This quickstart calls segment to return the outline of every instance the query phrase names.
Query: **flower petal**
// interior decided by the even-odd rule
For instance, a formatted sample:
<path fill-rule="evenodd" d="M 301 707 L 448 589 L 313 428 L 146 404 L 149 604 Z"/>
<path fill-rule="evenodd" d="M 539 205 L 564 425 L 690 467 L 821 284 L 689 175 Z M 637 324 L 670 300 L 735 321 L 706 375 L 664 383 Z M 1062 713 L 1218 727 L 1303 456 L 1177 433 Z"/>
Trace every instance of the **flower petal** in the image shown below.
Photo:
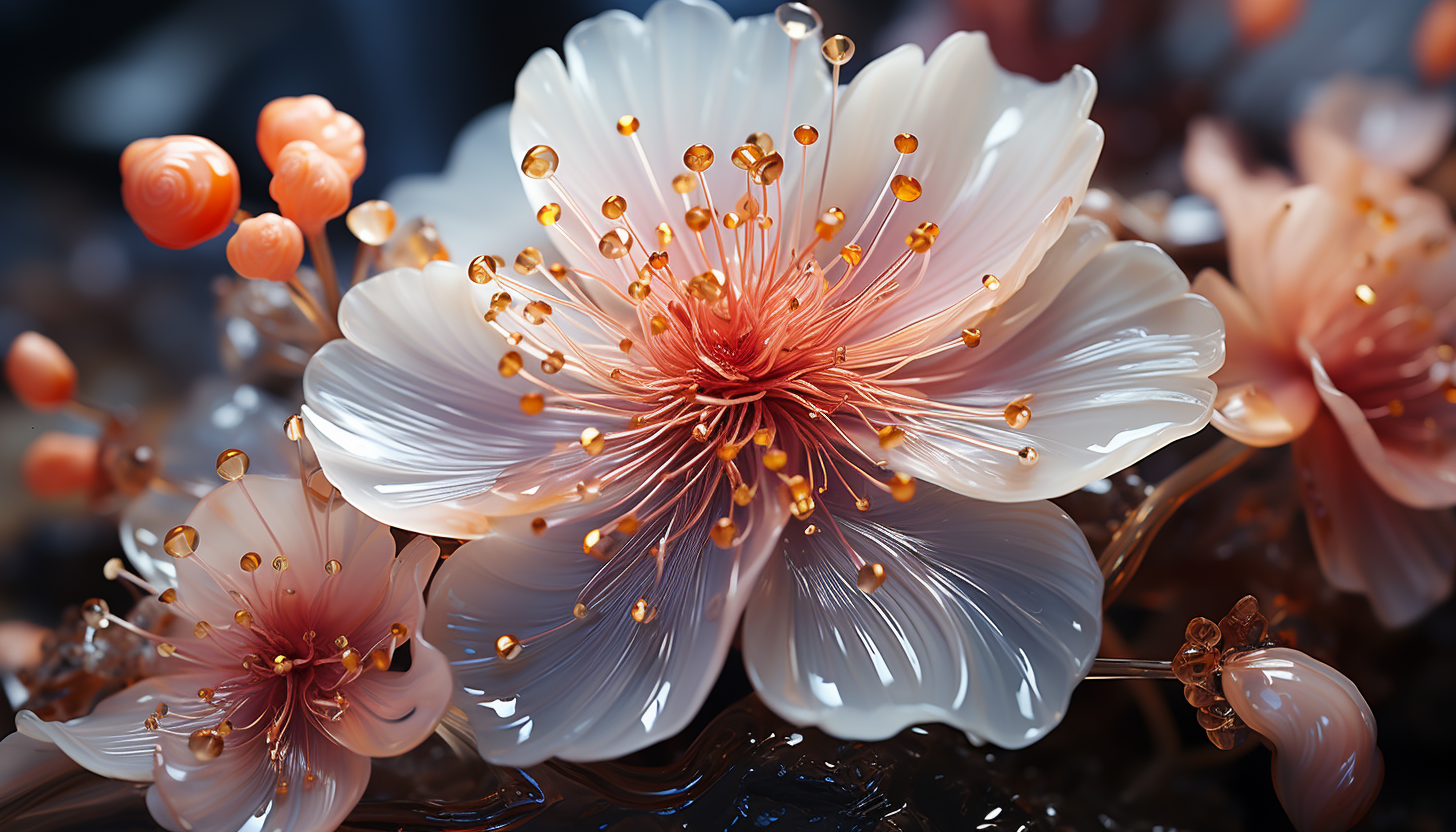
<path fill-rule="evenodd" d="M 144 782 L 152 779 L 153 751 L 162 735 L 144 727 L 144 720 L 154 712 L 158 704 L 165 704 L 175 714 L 186 716 L 202 714 L 209 708 L 198 700 L 197 691 L 218 681 L 213 675 L 191 673 L 148 678 L 102 700 L 89 715 L 63 722 L 46 721 L 27 709 L 19 712 L 16 718 L 17 730 L 29 737 L 54 744 L 74 761 L 89 770 L 104 777 Z"/>
<path fill-rule="evenodd" d="M 1456 519 L 1449 510 L 1423 511 L 1397 502 L 1372 478 L 1355 455 L 1339 425 L 1328 415 L 1322 415 L 1294 446 L 1295 461 L 1300 470 L 1307 521 L 1324 574 L 1335 588 L 1367 595 L 1381 621 L 1392 628 L 1411 624 L 1449 596 L 1456 562 Z"/>
<path fill-rule="evenodd" d="M 1070 227 L 1022 289 L 981 325 L 981 346 L 958 350 L 900 371 L 934 401 L 1000 411 L 1029 395 L 1030 423 L 1014 430 L 1001 418 L 911 417 L 904 422 L 907 438 L 899 447 L 882 452 L 873 433 L 862 426 L 845 426 L 865 452 L 889 460 L 891 467 L 978 499 L 1007 502 L 1041 499 L 1067 493 L 1124 467 L 1174 440 L 1194 433 L 1207 423 L 1216 387 L 1207 377 L 1223 363 L 1223 330 L 1217 311 L 1206 299 L 1187 293 L 1188 282 L 1166 253 L 1146 243 L 1112 242 L 1104 225 L 1079 223 Z M 1025 445 L 1039 453 L 1035 465 L 1022 464 L 1016 453 Z M 959 440 L 916 429 L 916 423 L 974 441 Z M 972 442 L 992 443 L 995 451 Z"/>
<path fill-rule="evenodd" d="M 1060 722 L 1073 688 L 1091 666 L 1101 635 L 1102 575 L 1077 525 L 1049 502 L 998 505 L 972 500 L 925 485 L 910 504 L 876 503 L 865 514 L 837 504 L 827 507 L 847 542 L 864 562 L 882 564 L 888 576 L 882 586 L 869 595 L 856 587 L 857 565 L 837 535 L 825 530 L 809 536 L 795 523 L 784 536 L 785 559 L 775 558 L 763 575 L 744 616 L 743 648 L 751 679 L 765 701 L 787 720 L 818 726 L 839 737 L 872 740 L 884 739 L 917 722 L 943 721 L 964 730 L 975 739 L 1015 749 L 1032 743 Z"/>
<path fill-rule="evenodd" d="M 1398 81 L 1346 75 L 1327 81 L 1316 93 L 1292 133 L 1293 155 L 1303 177 L 1341 192 L 1337 184 L 1344 184 L 1351 194 L 1361 184 L 1358 180 L 1341 183 L 1329 181 L 1326 176 L 1343 173 L 1338 159 L 1329 159 L 1308 143 L 1337 140 L 1364 165 L 1374 165 L 1412 178 L 1432 166 L 1446 149 L 1456 120 L 1456 106 L 1445 93 L 1419 94 Z M 1333 168 L 1320 162 L 1334 162 Z"/>
<path fill-rule="evenodd" d="M 76 763 L 64 752 L 49 740 L 34 738 L 19 730 L 0 739 L 0 806 L 4 806 L 13 800 L 33 794 L 35 790 L 41 788 L 50 780 L 76 767 Z"/>
<path fill-rule="evenodd" d="M 381 521 L 422 533 L 461 538 L 479 537 L 487 529 L 490 515 L 512 512 L 510 500 L 488 494 L 498 475 L 510 464 L 547 455 L 561 443 L 575 442 L 585 427 L 603 423 L 554 407 L 532 418 L 520 412 L 519 396 L 536 388 L 523 379 L 503 378 L 497 366 L 510 347 L 482 318 L 479 303 L 489 304 L 491 288 L 471 283 L 461 266 L 433 262 L 422 272 L 403 269 L 378 276 L 352 289 L 344 298 L 339 317 L 347 339 L 330 342 L 311 360 L 304 379 L 306 427 L 328 478 L 352 504 Z"/>
<path fill-rule="evenodd" d="M 1212 421 L 1219 430 L 1245 444 L 1257 447 L 1270 447 L 1284 444 L 1304 433 L 1322 405 L 1306 368 L 1270 338 L 1267 326 L 1246 296 L 1214 270 L 1206 269 L 1194 279 L 1193 291 L 1210 300 L 1219 311 L 1226 329 L 1226 361 L 1213 378 L 1219 389 Z"/>
<path fill-rule="evenodd" d="M 521 517 L 499 523 L 488 537 L 461 548 L 442 566 L 431 587 L 425 634 L 451 659 L 456 681 L 455 704 L 467 713 L 485 758 L 500 765 L 525 765 L 556 756 L 576 761 L 616 757 L 677 733 L 694 717 L 718 674 L 752 583 L 772 550 L 787 515 L 786 502 L 764 487 L 754 502 L 734 516 L 753 519 L 740 527 L 742 543 L 725 551 L 708 540 L 709 525 L 731 506 L 725 487 L 714 493 L 704 513 L 686 529 L 671 510 L 644 523 L 605 564 L 583 553 L 583 535 L 619 515 L 621 508 L 553 527 L 535 538 Z M 525 643 L 518 657 L 503 661 L 496 653 L 496 639 L 510 633 Z M 645 599 L 657 614 L 640 624 L 629 614 L 637 599 Z M 679 530 L 660 563 L 648 551 Z M 700 486 L 682 497 L 688 507 L 698 504 Z M 583 618 L 573 617 L 576 603 L 584 604 Z"/>

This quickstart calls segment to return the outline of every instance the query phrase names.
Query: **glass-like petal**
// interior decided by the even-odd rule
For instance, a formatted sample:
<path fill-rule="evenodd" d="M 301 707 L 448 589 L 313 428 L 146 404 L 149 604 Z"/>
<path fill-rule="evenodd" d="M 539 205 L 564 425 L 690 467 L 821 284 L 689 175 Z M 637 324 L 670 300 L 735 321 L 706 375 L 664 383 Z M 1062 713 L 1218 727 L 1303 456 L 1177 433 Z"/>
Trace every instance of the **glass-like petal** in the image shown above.
<path fill-rule="evenodd" d="M 956 726 L 975 739 L 1017 749 L 1035 741 L 1061 722 L 1072 690 L 1089 668 L 1100 640 L 1102 576 L 1077 525 L 1050 503 L 990 504 L 923 484 L 912 501 L 904 505 L 875 497 L 866 513 L 835 503 L 825 507 L 834 520 L 815 518 L 819 533 L 806 535 L 803 523 L 791 523 L 781 548 L 785 554 L 766 568 L 744 615 L 743 648 L 751 679 L 765 701 L 785 718 L 848 738 L 882 740 L 915 723 L 938 721 Z M 856 585 L 861 562 L 884 566 L 885 582 L 869 594 Z"/>

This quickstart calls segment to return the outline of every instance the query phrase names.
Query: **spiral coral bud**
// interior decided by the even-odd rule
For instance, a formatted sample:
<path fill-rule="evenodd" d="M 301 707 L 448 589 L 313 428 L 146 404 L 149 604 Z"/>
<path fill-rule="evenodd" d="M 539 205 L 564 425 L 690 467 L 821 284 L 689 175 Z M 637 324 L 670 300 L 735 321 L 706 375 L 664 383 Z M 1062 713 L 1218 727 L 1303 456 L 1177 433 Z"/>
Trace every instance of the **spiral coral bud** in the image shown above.
<path fill-rule="evenodd" d="M 273 213 L 265 213 L 241 223 L 237 231 L 227 244 L 227 259 L 237 273 L 247 278 L 286 282 L 297 272 L 304 254 L 304 239 L 297 223 Z"/>
<path fill-rule="evenodd" d="M 294 221 L 306 235 L 318 234 L 327 221 L 343 214 L 348 208 L 352 189 L 348 175 L 338 161 L 311 141 L 299 140 L 288 143 L 277 155 L 274 166 L 274 174 L 269 190 L 284 216 Z"/>
<path fill-rule="evenodd" d="M 277 159 L 283 148 L 292 141 L 310 140 L 338 161 L 352 182 L 359 177 L 366 165 L 362 126 L 352 116 L 336 110 L 328 100 L 318 95 L 277 98 L 264 107 L 259 117 L 257 140 L 259 151 L 270 170 L 276 173 L 278 169 Z"/>
<path fill-rule="evenodd" d="M 223 232 L 241 204 L 238 171 L 232 158 L 215 143 L 197 136 L 181 135 L 138 140 L 130 144 L 121 154 L 122 195 L 125 208 L 147 238 L 157 245 L 174 249 L 190 248 Z"/>
<path fill-rule="evenodd" d="M 1413 60 L 1422 77 L 1429 83 L 1436 84 L 1449 80 L 1456 71 L 1456 0 L 1436 0 L 1425 7 L 1415 31 L 1412 44 Z"/>
<path fill-rule="evenodd" d="M 5 374 L 12 391 L 23 404 L 34 410 L 47 411 L 56 409 L 70 401 L 74 394 L 77 375 L 76 368 L 62 348 L 49 338 L 34 332 L 24 332 L 12 342 L 5 360 Z"/>
<path fill-rule="evenodd" d="M 30 445 L 22 460 L 22 479 L 27 489 L 36 496 L 46 500 L 92 491 L 100 481 L 99 444 L 95 438 L 52 431 L 43 434 Z"/>

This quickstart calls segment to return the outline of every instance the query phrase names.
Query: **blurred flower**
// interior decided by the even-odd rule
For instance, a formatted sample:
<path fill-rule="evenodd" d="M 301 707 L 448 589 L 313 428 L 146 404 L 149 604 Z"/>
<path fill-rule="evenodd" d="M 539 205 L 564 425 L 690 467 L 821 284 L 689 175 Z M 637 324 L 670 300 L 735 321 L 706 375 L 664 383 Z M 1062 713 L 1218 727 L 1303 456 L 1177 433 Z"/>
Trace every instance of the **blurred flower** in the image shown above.
<path fill-rule="evenodd" d="M 336 498 L 294 480 L 245 475 L 246 457 L 230 451 L 219 462 L 219 471 L 232 480 L 205 497 L 182 525 L 168 533 L 165 548 L 176 559 L 177 587 L 160 592 L 159 599 L 177 614 L 183 633 L 154 635 L 109 612 L 102 600 L 91 601 L 82 612 L 91 627 L 124 627 L 156 642 L 161 672 L 102 701 L 90 715 L 64 722 L 48 722 L 26 710 L 17 717 L 18 729 L 33 739 L 51 741 L 82 766 L 104 776 L 153 783 L 146 800 L 153 815 L 167 829 L 230 832 L 264 815 L 263 828 L 292 832 L 333 830 L 358 800 L 369 778 L 371 756 L 393 756 L 414 747 L 431 733 L 449 704 L 449 667 L 443 655 L 417 633 L 424 617 L 421 594 L 439 551 L 432 541 L 419 537 L 396 558 L 392 532 Z M 410 643 L 409 670 L 389 671 L 394 652 Z"/>
<path fill-rule="evenodd" d="M 981 35 L 954 35 L 929 57 L 905 47 L 865 67 L 831 110 L 832 78 L 815 54 L 818 19 L 792 3 L 772 17 L 733 21 L 715 5 L 664 0 L 642 20 L 612 12 L 574 28 L 564 53 L 539 52 L 520 76 L 514 108 L 486 115 L 459 140 L 445 178 L 409 182 L 387 195 L 403 214 L 428 213 L 453 251 L 473 254 L 527 241 L 508 277 L 504 257 L 385 273 L 352 289 L 340 310 L 346 340 L 326 344 L 307 368 L 305 417 L 327 475 L 353 504 L 386 522 L 427 533 L 474 538 L 443 566 L 431 594 L 429 632 L 454 660 L 457 695 L 489 760 L 505 763 L 614 757 L 679 731 L 703 703 L 741 619 L 751 680 L 775 711 L 842 736 L 883 739 L 918 721 L 944 721 L 1006 747 L 1026 746 L 1057 724 L 1099 641 L 1101 575 L 1075 524 L 1043 499 L 1097 480 L 1205 424 L 1221 353 L 1220 322 L 1168 258 L 1152 246 L 1113 243 L 1104 226 L 1070 217 L 1085 190 L 1102 134 L 1088 119 L 1094 80 L 1081 69 L 1048 86 L 1000 70 Z M 822 50 L 831 61 L 846 61 L 854 45 L 836 36 Z M 517 158 L 537 211 L 514 197 Z"/>

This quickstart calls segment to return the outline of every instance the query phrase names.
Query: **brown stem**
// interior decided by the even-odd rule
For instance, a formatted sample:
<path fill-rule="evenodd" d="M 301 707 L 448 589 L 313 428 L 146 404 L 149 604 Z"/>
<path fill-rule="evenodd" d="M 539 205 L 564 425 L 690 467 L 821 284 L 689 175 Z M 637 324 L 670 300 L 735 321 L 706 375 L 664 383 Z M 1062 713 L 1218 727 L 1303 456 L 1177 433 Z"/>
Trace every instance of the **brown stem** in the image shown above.
<path fill-rule="evenodd" d="M 323 285 L 325 305 L 331 321 L 337 313 L 341 298 L 335 265 L 324 229 L 321 227 L 317 232 L 308 235 L 307 240 L 312 261 Z"/>
<path fill-rule="evenodd" d="M 1117 530 L 1099 559 L 1099 564 L 1105 580 L 1103 603 L 1104 608 L 1110 605 L 1136 573 L 1155 535 L 1178 508 L 1191 497 L 1237 468 L 1253 455 L 1254 449 L 1229 438 L 1223 438 L 1214 446 L 1189 462 L 1158 484 Z"/>
<path fill-rule="evenodd" d="M 356 252 L 355 264 L 350 286 L 357 286 L 367 278 L 371 268 L 378 257 L 380 247 L 360 242 Z"/>
<path fill-rule="evenodd" d="M 1097 657 L 1094 661 L 1090 671 L 1085 678 L 1089 680 L 1163 679 L 1171 679 L 1175 678 L 1169 661 Z"/>
<path fill-rule="evenodd" d="M 320 306 L 319 302 L 303 284 L 295 274 L 284 284 L 296 306 L 320 332 L 331 338 L 342 337 L 333 316 Z"/>

